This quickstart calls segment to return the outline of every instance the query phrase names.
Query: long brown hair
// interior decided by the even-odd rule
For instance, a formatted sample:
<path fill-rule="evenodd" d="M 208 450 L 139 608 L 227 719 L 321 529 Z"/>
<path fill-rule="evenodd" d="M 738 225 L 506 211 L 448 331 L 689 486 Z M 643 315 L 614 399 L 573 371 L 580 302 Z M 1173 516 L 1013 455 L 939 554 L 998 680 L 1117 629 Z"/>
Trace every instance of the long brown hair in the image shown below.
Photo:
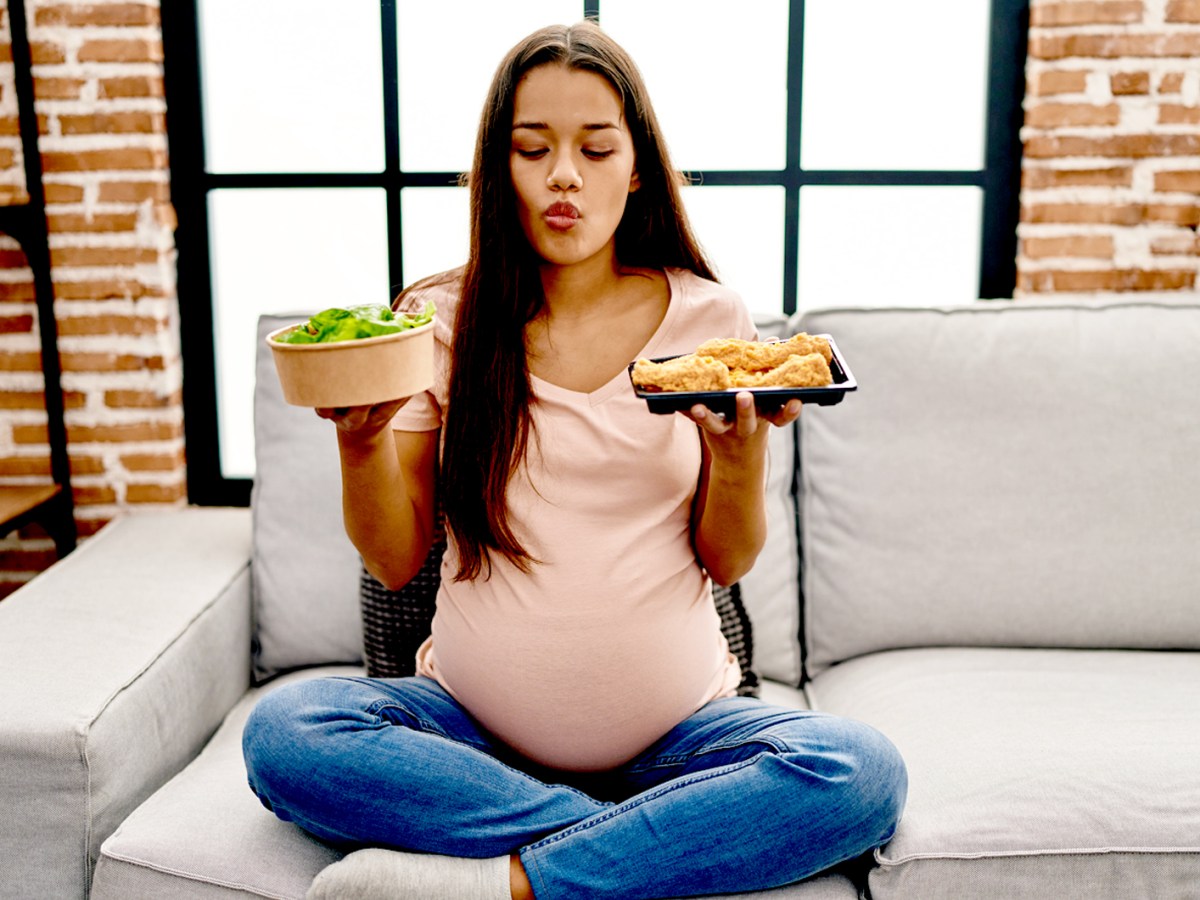
<path fill-rule="evenodd" d="M 673 169 L 641 76 L 629 55 L 591 21 L 569 26 L 553 26 L 536 31 L 511 50 L 497 69 L 482 114 L 470 176 L 470 254 L 464 270 L 452 348 L 452 360 L 439 487 L 447 526 L 454 538 L 461 561 L 456 581 L 489 575 L 494 551 L 527 572 L 534 561 L 510 527 L 506 498 L 507 483 L 524 458 L 531 432 L 530 389 L 524 327 L 540 312 L 545 300 L 539 270 L 541 261 L 520 228 L 510 164 L 515 91 L 524 74 L 548 62 L 601 74 L 618 93 L 632 138 L 640 187 L 630 197 L 615 236 L 617 260 L 624 266 L 654 268 L 679 267 L 710 279 L 715 278 L 691 231 L 678 190 L 682 177 Z"/>

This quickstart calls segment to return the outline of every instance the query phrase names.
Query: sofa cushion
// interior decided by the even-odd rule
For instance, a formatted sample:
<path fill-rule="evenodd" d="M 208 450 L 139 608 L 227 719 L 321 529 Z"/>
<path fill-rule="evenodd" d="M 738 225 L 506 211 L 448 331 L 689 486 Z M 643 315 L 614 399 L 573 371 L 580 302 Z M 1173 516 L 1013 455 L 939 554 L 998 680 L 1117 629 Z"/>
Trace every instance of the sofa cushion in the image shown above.
<path fill-rule="evenodd" d="M 878 865 L 870 874 L 871 897 L 931 900 L 981 896 L 1049 900 L 1084 896 L 1097 900 L 1190 896 L 1200 881 L 1200 742 L 1200 654 L 1159 651 L 1100 651 L 976 648 L 933 648 L 886 652 L 852 660 L 826 670 L 807 686 L 814 708 L 866 721 L 888 735 L 906 760 L 910 780 L 907 806 L 894 838 L 876 854 Z"/>
<path fill-rule="evenodd" d="M 322 668 L 285 675 L 268 685 L 250 691 L 230 714 L 209 745 L 192 764 L 137 809 L 103 845 L 91 893 L 92 900 L 127 900 L 139 897 L 169 897 L 173 900 L 232 900 L 249 896 L 300 900 L 318 872 L 342 854 L 312 838 L 292 824 L 281 821 L 263 807 L 247 785 L 241 750 L 241 733 L 250 710 L 263 693 L 295 679 L 362 671 L 342 668 Z M 756 894 L 740 894 L 738 898 L 761 897 L 776 900 L 854 900 L 860 895 L 853 882 L 840 871 L 817 876 L 798 884 Z M 772 692 L 782 698 L 792 697 L 792 692 L 785 688 Z"/>
<path fill-rule="evenodd" d="M 343 529 L 339 456 L 333 426 L 310 409 L 286 405 L 265 337 L 271 331 L 302 319 L 306 314 L 263 316 L 258 321 L 256 380 L 254 392 L 254 423 L 256 474 L 251 499 L 253 520 L 254 656 L 255 676 L 261 681 L 281 671 L 311 665 L 359 662 L 362 651 L 362 629 L 358 609 L 359 556 Z"/>
<path fill-rule="evenodd" d="M 832 663 L 876 650 L 939 645 L 1200 648 L 1200 557 L 1194 552 L 1200 517 L 1200 304 L 1140 301 L 1067 304 L 993 301 L 952 309 L 872 309 L 815 311 L 798 320 L 802 328 L 834 334 L 861 387 L 838 406 L 805 408 L 800 427 L 801 502 L 807 666 L 815 674 Z"/>

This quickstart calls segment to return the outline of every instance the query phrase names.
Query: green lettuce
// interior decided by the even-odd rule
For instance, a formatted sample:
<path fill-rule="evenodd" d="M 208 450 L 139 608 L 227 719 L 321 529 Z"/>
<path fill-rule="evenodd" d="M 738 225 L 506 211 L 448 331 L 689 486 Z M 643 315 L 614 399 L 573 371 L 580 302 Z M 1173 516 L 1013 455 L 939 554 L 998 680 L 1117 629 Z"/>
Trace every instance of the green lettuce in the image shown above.
<path fill-rule="evenodd" d="M 425 325 L 432 321 L 436 310 L 433 302 L 428 302 L 422 312 L 395 314 L 387 305 L 363 305 L 344 308 L 332 308 L 321 311 L 310 318 L 308 322 L 285 334 L 279 340 L 284 343 L 297 344 L 327 343 L 373 337 L 405 331 Z"/>

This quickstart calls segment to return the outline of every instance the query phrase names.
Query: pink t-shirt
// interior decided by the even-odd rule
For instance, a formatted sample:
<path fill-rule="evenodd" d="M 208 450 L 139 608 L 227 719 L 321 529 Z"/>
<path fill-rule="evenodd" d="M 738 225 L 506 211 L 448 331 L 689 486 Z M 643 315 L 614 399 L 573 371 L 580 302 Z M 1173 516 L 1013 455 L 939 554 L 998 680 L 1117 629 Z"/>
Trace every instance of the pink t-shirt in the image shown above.
<path fill-rule="evenodd" d="M 491 578 L 455 583 L 458 559 L 452 540 L 446 553 L 431 636 L 418 651 L 417 672 L 435 679 L 495 736 L 537 763 L 567 770 L 606 770 L 627 761 L 713 698 L 734 694 L 741 672 L 721 632 L 708 578 L 697 562 L 690 538 L 690 516 L 702 460 L 698 428 L 682 415 L 655 415 L 634 394 L 626 371 L 592 393 L 575 392 L 533 377 L 532 419 L 539 439 L 530 441 L 526 463 L 509 482 L 508 503 L 513 532 L 537 562 L 529 575 L 493 554 Z M 712 337 L 755 338 L 755 327 L 736 293 L 684 270 L 666 270 L 671 298 L 665 318 L 638 357 L 656 357 L 689 352 Z M 422 431 L 439 428 L 447 402 L 450 344 L 458 287 L 453 283 L 431 287 L 409 298 L 415 307 L 432 298 L 438 307 L 436 362 L 439 374 L 433 390 L 410 401 L 392 423 L 397 430 Z"/>

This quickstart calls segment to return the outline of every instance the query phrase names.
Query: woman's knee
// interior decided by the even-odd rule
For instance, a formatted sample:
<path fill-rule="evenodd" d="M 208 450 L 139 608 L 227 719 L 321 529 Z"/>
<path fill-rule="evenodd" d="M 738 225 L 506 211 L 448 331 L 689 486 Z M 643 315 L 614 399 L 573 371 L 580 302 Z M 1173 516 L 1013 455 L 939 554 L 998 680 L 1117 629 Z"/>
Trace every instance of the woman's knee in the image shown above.
<path fill-rule="evenodd" d="M 878 837 L 875 842 L 881 843 L 891 838 L 902 815 L 907 796 L 908 784 L 907 768 L 899 751 L 892 741 L 874 727 L 855 721 L 861 777 L 859 787 L 860 795 L 868 799 Z"/>
<path fill-rule="evenodd" d="M 856 819 L 861 825 L 862 836 L 867 846 L 875 846 L 890 839 L 901 817 L 907 796 L 908 779 L 906 766 L 898 749 L 883 733 L 871 726 L 853 719 L 832 717 L 831 751 L 838 762 L 843 777 L 836 779 L 838 802 L 844 806 L 847 819 Z"/>
<path fill-rule="evenodd" d="M 256 703 L 243 729 L 242 744 L 243 755 L 251 785 L 266 803 L 271 785 L 309 769 L 325 724 L 338 713 L 340 705 L 331 694 L 344 692 L 344 686 L 336 683 L 340 679 L 322 678 L 282 685 L 268 692 Z"/>
<path fill-rule="evenodd" d="M 860 721 L 829 715 L 821 715 L 796 721 L 799 731 L 783 736 L 788 750 L 782 754 L 802 777 L 804 792 L 819 784 L 824 797 L 825 812 L 842 827 L 852 827 L 860 837 L 863 849 L 883 843 L 891 837 L 902 813 L 907 794 L 907 772 L 903 759 L 894 744 L 878 730 Z"/>
<path fill-rule="evenodd" d="M 242 741 L 243 756 L 252 785 L 258 793 L 260 781 L 276 768 L 287 768 L 287 762 L 281 758 L 295 748 L 299 723 L 297 698 L 293 695 L 300 694 L 301 684 L 290 684 L 281 686 L 263 695 L 254 706 L 243 728 Z"/>

